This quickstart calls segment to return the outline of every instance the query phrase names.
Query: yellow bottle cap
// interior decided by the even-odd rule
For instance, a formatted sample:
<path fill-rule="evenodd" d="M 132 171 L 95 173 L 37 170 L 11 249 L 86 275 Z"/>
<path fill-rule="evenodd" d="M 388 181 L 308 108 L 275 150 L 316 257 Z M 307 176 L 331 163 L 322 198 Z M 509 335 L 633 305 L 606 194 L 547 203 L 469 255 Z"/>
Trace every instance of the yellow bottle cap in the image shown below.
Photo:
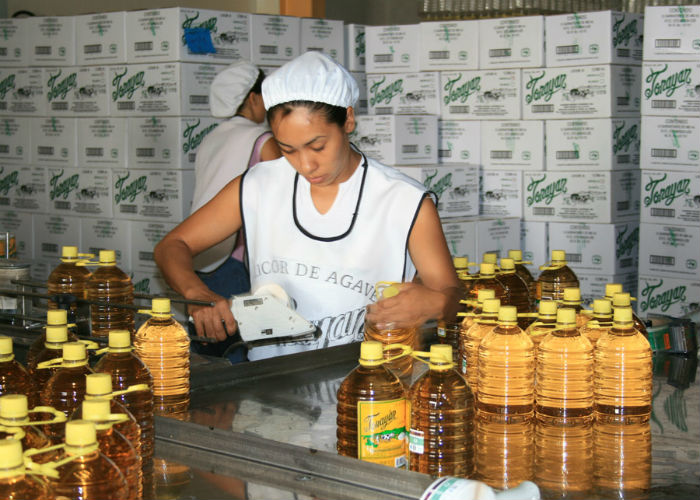
<path fill-rule="evenodd" d="M 580 289 L 572 287 L 570 288 L 564 288 L 563 295 L 563 300 L 566 302 L 581 303 L 581 296 Z"/>
<path fill-rule="evenodd" d="M 495 267 L 494 263 L 481 262 L 480 267 L 480 275 L 483 276 L 491 276 L 495 275 Z"/>
<path fill-rule="evenodd" d="M 564 307 L 557 310 L 557 318 L 556 322 L 558 327 L 565 327 L 567 328 L 576 325 L 576 311 L 572 308 Z"/>
<path fill-rule="evenodd" d="M 65 343 L 68 338 L 68 330 L 65 324 L 62 326 L 47 326 L 46 331 L 46 341 L 52 343 Z"/>
<path fill-rule="evenodd" d="M 487 299 L 491 299 L 495 298 L 495 290 L 491 289 L 479 289 L 477 292 L 477 302 L 481 304 Z"/>
<path fill-rule="evenodd" d="M 611 302 L 607 299 L 595 299 L 593 303 L 593 310 L 594 314 L 601 315 L 610 315 L 612 311 Z"/>
<path fill-rule="evenodd" d="M 61 253 L 62 258 L 72 259 L 76 259 L 78 256 L 78 247 L 76 246 L 62 246 L 62 255 Z"/>
<path fill-rule="evenodd" d="M 515 261 L 522 261 L 523 258 L 521 250 L 509 250 L 508 253 L 508 257 L 514 260 Z"/>
<path fill-rule="evenodd" d="M 513 259 L 511 258 L 501 258 L 500 261 L 500 266 L 502 271 L 506 271 L 515 270 L 515 263 Z"/>
<path fill-rule="evenodd" d="M 99 264 L 116 264 L 116 255 L 114 250 L 99 250 Z"/>
<path fill-rule="evenodd" d="M 456 270 L 457 269 L 467 269 L 469 263 L 467 255 L 462 257 L 454 257 L 453 260 L 453 264 Z"/>
<path fill-rule="evenodd" d="M 131 346 L 131 341 L 130 332 L 127 330 L 113 330 L 109 332 L 108 339 L 108 346 L 111 348 L 126 348 Z"/>
<path fill-rule="evenodd" d="M 92 397 L 107 397 L 111 395 L 112 391 L 112 380 L 110 374 L 106 373 L 96 373 L 92 374 L 86 375 L 86 395 Z"/>
<path fill-rule="evenodd" d="M 82 419 L 94 422 L 97 421 L 103 421 L 108 420 L 111 412 L 110 403 L 110 399 L 93 399 L 89 400 L 84 400 L 82 404 Z"/>
<path fill-rule="evenodd" d="M 500 307 L 498 314 L 498 321 L 502 323 L 510 323 L 517 322 L 517 308 L 514 306 L 505 305 Z"/>
<path fill-rule="evenodd" d="M 633 315 L 631 307 L 616 307 L 614 310 L 613 322 L 616 324 L 625 325 L 629 325 L 633 324 Z"/>
<path fill-rule="evenodd" d="M 0 334 L 0 356 L 4 356 L 8 355 L 13 354 L 13 347 L 12 338 Z"/>
<path fill-rule="evenodd" d="M 452 365 L 452 346 L 448 344 L 434 344 L 430 346 L 430 360 L 431 368 L 436 369 L 449 369 Z"/>
<path fill-rule="evenodd" d="M 500 299 L 492 298 L 489 299 L 485 299 L 483 303 L 482 312 L 486 314 L 494 314 L 498 313 L 501 307 L 500 303 Z"/>
<path fill-rule="evenodd" d="M 380 342 L 374 341 L 362 341 L 360 349 L 360 364 L 375 364 L 378 362 L 383 360 L 383 346 Z"/>
<path fill-rule="evenodd" d="M 566 254 L 564 250 L 552 250 L 551 254 L 552 256 L 552 260 L 553 262 L 557 262 L 566 261 Z"/>
<path fill-rule="evenodd" d="M 493 264 L 494 265 L 494 267 L 497 262 L 498 257 L 496 253 L 492 252 L 487 252 L 483 254 L 482 262 L 485 263 Z"/>
<path fill-rule="evenodd" d="M 16 469 L 22 467 L 24 463 L 22 446 L 21 441 L 14 439 L 4 439 L 0 441 L 0 471 L 11 469 Z"/>
<path fill-rule="evenodd" d="M 615 293 L 613 296 L 612 305 L 614 308 L 621 307 L 627 307 L 631 305 L 630 298 L 630 294 L 625 292 L 620 293 Z"/>
<path fill-rule="evenodd" d="M 47 326 L 54 326 L 67 325 L 67 311 L 63 309 L 51 309 L 47 311 Z"/>
<path fill-rule="evenodd" d="M 4 396 L 0 397 L 0 418 L 5 419 L 21 419 L 28 416 L 28 403 L 26 395 L 16 394 L 9 394 Z"/>
<path fill-rule="evenodd" d="M 616 293 L 621 293 L 623 292 L 623 288 L 622 284 L 618 283 L 607 283 L 605 286 L 605 297 L 611 300 Z"/>
<path fill-rule="evenodd" d="M 95 424 L 93 422 L 85 420 L 74 420 L 66 423 L 65 428 L 65 443 L 67 447 L 74 448 L 87 448 L 97 445 Z"/>
<path fill-rule="evenodd" d="M 542 300 L 539 304 L 538 314 L 544 316 L 552 316 L 556 314 L 558 307 L 558 303 L 554 300 Z"/>
<path fill-rule="evenodd" d="M 67 342 L 63 344 L 62 353 L 62 357 L 64 362 L 69 362 L 82 361 L 87 360 L 87 356 L 86 345 L 82 343 L 78 342 Z"/>
<path fill-rule="evenodd" d="M 152 312 L 156 314 L 170 314 L 171 310 L 170 299 L 168 298 L 154 298 L 152 301 Z"/>

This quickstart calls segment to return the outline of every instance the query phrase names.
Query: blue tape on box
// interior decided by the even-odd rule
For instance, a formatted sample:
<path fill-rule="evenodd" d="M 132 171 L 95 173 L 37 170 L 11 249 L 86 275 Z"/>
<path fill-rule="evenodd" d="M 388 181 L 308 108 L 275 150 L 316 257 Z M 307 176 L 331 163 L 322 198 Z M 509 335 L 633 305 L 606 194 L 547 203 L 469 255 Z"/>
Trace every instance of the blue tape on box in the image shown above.
<path fill-rule="evenodd" d="M 191 53 L 200 54 L 216 53 L 216 50 L 213 44 L 210 30 L 203 28 L 184 28 L 184 35 L 185 43 Z"/>

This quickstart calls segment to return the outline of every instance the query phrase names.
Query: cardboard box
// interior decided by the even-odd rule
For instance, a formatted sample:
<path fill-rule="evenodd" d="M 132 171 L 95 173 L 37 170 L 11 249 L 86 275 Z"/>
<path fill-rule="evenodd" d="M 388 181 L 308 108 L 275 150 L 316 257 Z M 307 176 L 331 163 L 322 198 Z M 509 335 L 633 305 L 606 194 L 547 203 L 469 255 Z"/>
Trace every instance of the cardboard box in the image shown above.
<path fill-rule="evenodd" d="M 643 115 L 651 115 L 681 117 L 700 117 L 700 67 L 700 62 L 680 62 L 644 62 L 642 68 L 642 104 L 641 111 Z"/>
<path fill-rule="evenodd" d="M 202 140 L 222 121 L 209 117 L 153 117 L 149 118 L 133 118 L 127 119 L 128 140 L 128 168 L 147 169 L 155 168 L 174 169 L 193 169 L 195 165 L 196 151 Z"/>
<path fill-rule="evenodd" d="M 641 169 L 666 170 L 696 172 L 700 171 L 700 118 L 642 116 L 641 123 Z"/>
<path fill-rule="evenodd" d="M 0 20 L 0 32 L 4 33 L 0 42 L 0 67 L 23 67 L 29 65 L 29 38 L 28 19 L 24 18 L 6 18 Z"/>
<path fill-rule="evenodd" d="M 74 16 L 63 16 L 61 17 L 31 17 L 27 18 L 29 33 L 28 38 L 29 64 L 33 66 L 74 66 L 76 62 L 76 25 Z"/>
<path fill-rule="evenodd" d="M 368 114 L 367 76 L 365 72 L 356 72 L 354 71 L 350 73 L 355 79 L 358 85 L 359 91 L 359 97 L 355 107 L 356 114 Z"/>
<path fill-rule="evenodd" d="M 533 68 L 545 66 L 545 25 L 544 16 L 527 16 L 525 17 L 512 17 L 485 19 L 479 19 L 479 65 L 481 69 L 510 68 Z"/>
<path fill-rule="evenodd" d="M 529 262 L 524 264 L 535 278 L 539 275 L 540 271 L 539 266 L 549 262 L 550 253 L 549 246 L 549 222 L 521 221 L 520 245 L 519 247 L 522 251 L 524 261 Z"/>
<path fill-rule="evenodd" d="M 416 165 L 437 163 L 437 117 L 428 115 L 361 115 L 356 117 L 356 127 L 350 136 L 352 142 L 368 156 L 388 165 Z"/>
<path fill-rule="evenodd" d="M 483 121 L 481 125 L 481 162 L 485 169 L 536 170 L 545 170 L 545 137 L 543 121 Z"/>
<path fill-rule="evenodd" d="M 637 310 L 640 317 L 645 317 L 649 314 L 660 314 L 678 317 L 697 311 L 700 306 L 700 281 L 694 280 L 688 280 L 669 277 L 657 277 L 640 274 L 638 281 L 638 295 Z"/>
<path fill-rule="evenodd" d="M 345 36 L 344 42 L 345 52 L 345 65 L 347 69 L 353 72 L 365 72 L 365 56 L 366 52 L 365 35 L 365 25 L 355 24 L 345 24 L 344 30 Z"/>
<path fill-rule="evenodd" d="M 546 58 L 548 67 L 569 66 L 576 64 L 641 64 L 644 33 L 644 15 L 637 13 L 609 11 L 581 12 L 546 17 Z"/>
<path fill-rule="evenodd" d="M 307 18 L 301 18 L 300 35 L 300 53 L 302 54 L 308 51 L 317 51 L 322 52 L 328 55 L 341 65 L 345 65 L 345 40 L 344 23 L 340 20 L 334 20 Z"/>
<path fill-rule="evenodd" d="M 447 218 L 441 220 L 443 231 L 450 251 L 453 256 L 466 256 L 476 261 L 486 252 L 494 252 L 501 256 L 506 256 L 509 249 L 517 248 L 519 244 L 520 232 L 520 220 L 516 218 L 489 218 L 477 217 L 475 218 Z"/>
<path fill-rule="evenodd" d="M 640 172 L 636 170 L 614 171 L 592 171 L 587 170 L 571 172 L 523 172 L 523 217 L 528 221 L 614 223 L 635 220 L 639 217 Z"/>
<path fill-rule="evenodd" d="M 369 114 L 383 115 L 388 114 L 429 114 L 440 115 L 440 109 L 439 72 L 421 72 L 419 73 L 396 73 L 368 74 L 366 79 Z"/>
<path fill-rule="evenodd" d="M 118 267 L 123 270 L 128 270 L 132 269 L 131 260 L 131 221 L 100 218 L 81 218 L 81 240 L 79 248 L 84 252 L 99 255 L 99 251 L 109 249 L 114 250 L 116 255 L 116 262 Z"/>
<path fill-rule="evenodd" d="M 437 196 L 438 201 L 437 205 L 439 217 L 455 217 L 474 216 L 479 214 L 478 181 L 478 166 L 466 164 L 449 164 L 441 165 L 402 166 L 396 168 L 401 172 L 421 182 L 426 188 Z"/>
<path fill-rule="evenodd" d="M 57 165 L 70 167 L 77 166 L 77 120 L 73 118 L 53 117 L 49 118 L 31 118 L 32 148 L 31 163 L 38 165 L 53 166 Z"/>
<path fill-rule="evenodd" d="M 489 170 L 481 168 L 479 180 L 480 206 L 480 215 L 492 217 L 521 217 L 523 204 L 522 195 L 522 171 L 518 170 Z"/>
<path fill-rule="evenodd" d="M 637 297 L 637 288 L 638 274 L 634 272 L 622 274 L 609 275 L 577 273 L 582 300 L 584 304 L 592 305 L 593 300 L 605 297 L 605 286 L 609 283 L 619 283 L 623 285 L 623 290 L 628 293 L 633 297 Z M 638 302 L 633 301 L 632 306 L 638 308 Z"/>
<path fill-rule="evenodd" d="M 252 14 L 251 19 L 250 37 L 251 41 L 251 61 L 257 65 L 280 66 L 300 55 L 300 41 L 301 19 L 295 17 L 261 14 Z"/>
<path fill-rule="evenodd" d="M 162 222 L 155 222 L 135 221 L 131 223 L 131 259 L 132 265 L 131 269 L 136 270 L 146 270 L 153 271 L 157 270 L 157 266 L 153 258 L 153 251 L 156 244 L 162 240 L 177 224 Z"/>
<path fill-rule="evenodd" d="M 0 162 L 17 163 L 28 163 L 30 159 L 31 147 L 31 122 L 29 118 L 19 117 L 2 116 L 0 119 Z"/>
<path fill-rule="evenodd" d="M 643 47 L 645 61 L 653 61 L 700 60 L 700 46 L 698 33 L 700 29 L 700 6 L 684 5 L 680 6 L 646 6 L 645 11 L 644 42 Z"/>
<path fill-rule="evenodd" d="M 658 224 L 640 223 L 640 255 L 639 274 L 653 276 L 700 280 L 700 271 L 698 265 L 700 241 L 700 226 L 684 226 L 668 224 Z"/>
<path fill-rule="evenodd" d="M 60 260 L 56 259 L 47 260 L 43 259 L 37 259 L 35 258 L 32 262 L 30 269 L 31 278 L 38 281 L 46 282 L 50 274 L 53 270 L 60 262 Z"/>
<path fill-rule="evenodd" d="M 472 119 L 516 120 L 521 118 L 520 91 L 521 81 L 520 70 L 484 70 L 480 71 L 440 72 L 441 105 L 440 118 L 447 119 L 465 120 Z"/>
<path fill-rule="evenodd" d="M 13 165 L 0 165 L 0 207 L 8 209 L 38 213 L 47 211 L 46 171 L 44 167 Z"/>
<path fill-rule="evenodd" d="M 160 297 L 179 297 L 167 284 L 161 273 L 154 269 L 142 270 L 137 269 L 130 273 L 135 293 L 140 293 Z M 179 322 L 183 325 L 187 323 L 188 317 L 185 304 L 171 303 L 171 311 L 175 320 Z M 139 320 L 137 316 L 137 328 Z"/>
<path fill-rule="evenodd" d="M 47 178 L 47 191 L 49 199 L 49 211 L 53 213 L 65 213 L 71 215 L 102 217 L 112 217 L 113 213 L 112 179 L 111 170 L 98 167 L 92 168 L 85 167 L 81 168 L 49 168 Z"/>
<path fill-rule="evenodd" d="M 108 93 L 107 70 L 107 66 L 88 66 L 79 68 L 77 74 L 77 84 L 76 88 L 73 92 L 73 97 L 70 108 L 71 113 L 76 116 L 86 115 L 97 116 L 106 116 L 110 115 L 110 97 Z"/>
<path fill-rule="evenodd" d="M 439 144 L 438 157 L 440 163 L 458 163 L 469 162 L 478 166 L 481 162 L 481 122 L 475 121 L 438 120 L 438 134 Z"/>
<path fill-rule="evenodd" d="M 12 115 L 22 115 L 45 116 L 47 112 L 47 101 L 44 93 L 43 70 L 39 68 L 0 68 L 0 113 Z"/>
<path fill-rule="evenodd" d="M 251 59 L 251 14 L 191 8 L 175 7 L 152 10 L 130 11 L 126 15 L 127 63 L 145 63 L 178 61 L 227 63 L 242 59 Z"/>
<path fill-rule="evenodd" d="M 130 220 L 147 220 L 179 223 L 189 215 L 194 186 L 194 171 L 170 170 L 134 170 L 112 169 L 114 197 L 113 213 L 115 218 Z"/>
<path fill-rule="evenodd" d="M 81 118 L 77 119 L 78 141 L 78 164 L 82 167 L 94 166 L 123 168 L 127 166 L 127 147 L 126 118 L 101 117 L 99 118 Z"/>
<path fill-rule="evenodd" d="M 473 218 L 455 218 L 441 218 L 441 222 L 443 233 L 445 237 L 450 254 L 454 257 L 460 257 L 465 256 L 475 260 L 476 223 Z"/>
<path fill-rule="evenodd" d="M 700 173 L 664 171 L 643 170 L 641 180 L 641 215 L 640 220 L 647 223 L 689 225 L 700 226 Z"/>
<path fill-rule="evenodd" d="M 15 236 L 17 253 L 17 259 L 25 261 L 32 261 L 34 258 L 34 244 L 33 223 L 32 214 L 3 209 L 0 212 L 0 230 L 3 232 L 10 232 Z"/>
<path fill-rule="evenodd" d="M 365 68 L 367 73 L 410 72 L 420 72 L 420 27 L 417 23 L 410 25 L 366 26 L 365 32 L 366 48 L 367 54 Z"/>
<path fill-rule="evenodd" d="M 109 12 L 77 16 L 75 21 L 76 27 L 76 61 L 77 65 L 104 64 L 122 64 L 127 62 L 126 16 L 127 12 Z"/>
<path fill-rule="evenodd" d="M 62 215 L 38 214 L 34 214 L 35 248 L 35 254 L 36 258 L 50 260 L 54 261 L 53 268 L 57 265 L 61 256 L 61 250 L 63 246 L 79 245 L 81 240 L 81 219 L 77 217 L 73 217 Z"/>
<path fill-rule="evenodd" d="M 111 115 L 128 117 L 139 116 L 179 116 L 183 115 L 210 116 L 209 101 L 210 85 L 217 73 L 224 69 L 223 65 L 186 63 L 163 63 L 159 64 L 136 64 L 125 66 L 110 66 L 108 74 Z"/>
<path fill-rule="evenodd" d="M 461 21 L 451 20 L 452 21 L 420 22 L 420 57 L 419 66 L 421 71 L 452 70 L 475 70 L 479 68 L 479 20 L 465 20 Z"/>
<path fill-rule="evenodd" d="M 640 112 L 640 98 L 641 78 L 639 66 L 621 65 L 598 65 L 594 66 L 573 66 L 558 68 L 528 69 L 522 71 L 523 119 L 636 117 Z"/>
<path fill-rule="evenodd" d="M 581 168 L 596 170 L 617 170 L 638 168 L 640 160 L 640 120 L 636 118 L 625 118 L 605 119 L 547 120 L 545 126 L 547 142 L 546 170 L 575 170 Z"/>
<path fill-rule="evenodd" d="M 639 243 L 639 222 L 634 222 L 613 224 L 557 223 L 549 223 L 549 248 L 565 250 L 568 264 L 576 273 L 601 274 L 617 274 L 635 272 L 638 265 Z"/>

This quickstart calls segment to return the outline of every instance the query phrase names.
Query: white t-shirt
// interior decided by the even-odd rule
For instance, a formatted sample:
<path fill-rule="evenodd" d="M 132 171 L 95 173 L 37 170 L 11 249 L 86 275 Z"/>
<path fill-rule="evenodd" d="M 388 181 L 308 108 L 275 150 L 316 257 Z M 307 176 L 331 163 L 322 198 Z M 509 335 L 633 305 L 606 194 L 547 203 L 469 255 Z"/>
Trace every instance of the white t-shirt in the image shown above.
<path fill-rule="evenodd" d="M 197 150 L 195 165 L 195 186 L 191 214 L 209 202 L 225 186 L 232 180 L 246 171 L 257 138 L 269 130 L 266 124 L 258 124 L 240 116 L 235 116 L 229 120 L 222 123 L 206 136 Z M 194 268 L 199 271 L 206 272 L 211 272 L 221 265 L 231 254 L 236 243 L 236 235 L 232 235 L 223 241 L 199 254 L 194 259 Z"/>
<path fill-rule="evenodd" d="M 274 283 L 282 286 L 295 304 L 299 313 L 320 328 L 322 335 L 317 341 L 253 348 L 247 356 L 252 360 L 363 340 L 365 305 L 376 301 L 375 284 L 379 281 L 409 281 L 414 277 L 415 268 L 408 253 L 408 239 L 425 192 L 424 186 L 393 169 L 365 157 L 350 179 L 341 185 L 333 205 L 326 214 L 320 214 L 313 205 L 308 184 L 293 168 L 285 158 L 262 163 L 245 173 L 241 185 L 241 203 L 252 291 L 263 284 Z"/>

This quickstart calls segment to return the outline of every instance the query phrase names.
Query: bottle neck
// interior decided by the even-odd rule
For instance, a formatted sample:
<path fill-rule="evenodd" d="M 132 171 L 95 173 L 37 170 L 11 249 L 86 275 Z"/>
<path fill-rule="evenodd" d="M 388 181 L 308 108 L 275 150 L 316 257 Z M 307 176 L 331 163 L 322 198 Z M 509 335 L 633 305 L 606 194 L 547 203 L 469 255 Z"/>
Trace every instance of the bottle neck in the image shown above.
<path fill-rule="evenodd" d="M 565 325 L 557 324 L 554 331 L 552 333 L 553 335 L 561 337 L 570 337 L 574 336 L 579 335 L 579 332 L 575 325 L 571 325 L 567 324 Z"/>
<path fill-rule="evenodd" d="M 637 331 L 634 327 L 633 323 L 624 324 L 614 323 L 612 327 L 609 332 L 614 335 L 624 336 L 633 335 L 637 333 Z"/>

